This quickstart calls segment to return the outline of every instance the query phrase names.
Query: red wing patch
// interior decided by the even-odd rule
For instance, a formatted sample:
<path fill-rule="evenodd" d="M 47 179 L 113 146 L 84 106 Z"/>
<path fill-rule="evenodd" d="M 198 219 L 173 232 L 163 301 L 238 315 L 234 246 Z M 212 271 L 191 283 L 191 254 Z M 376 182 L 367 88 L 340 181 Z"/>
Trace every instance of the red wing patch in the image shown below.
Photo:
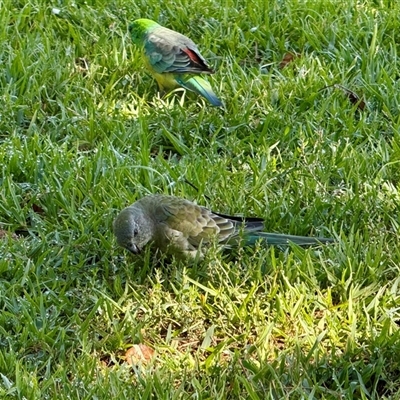
<path fill-rule="evenodd" d="M 212 69 L 208 67 L 200 56 L 194 51 L 188 48 L 183 48 L 182 50 L 189 58 L 191 62 L 191 63 L 195 64 L 196 67 L 200 67 L 205 71 L 211 72 L 213 70 Z"/>

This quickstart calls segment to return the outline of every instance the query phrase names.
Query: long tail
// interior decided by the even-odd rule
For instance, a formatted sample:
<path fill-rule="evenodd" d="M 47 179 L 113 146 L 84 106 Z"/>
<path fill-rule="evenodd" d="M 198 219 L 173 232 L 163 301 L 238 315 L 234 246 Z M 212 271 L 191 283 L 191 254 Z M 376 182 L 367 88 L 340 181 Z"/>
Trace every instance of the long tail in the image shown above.
<path fill-rule="evenodd" d="M 266 243 L 270 245 L 289 245 L 287 244 L 292 243 L 303 246 L 332 243 L 336 241 L 332 238 L 316 237 L 311 237 L 301 236 L 282 234 L 262 232 L 253 232 L 246 237 L 246 244 L 251 245 L 255 244 L 259 239 L 265 239 Z"/>
<path fill-rule="evenodd" d="M 208 100 L 213 106 L 222 107 L 222 102 L 216 95 L 213 91 L 208 81 L 199 76 L 193 76 L 188 79 L 184 79 L 185 75 L 176 77 L 176 81 L 183 87 L 188 90 L 192 91 L 202 96 Z"/>

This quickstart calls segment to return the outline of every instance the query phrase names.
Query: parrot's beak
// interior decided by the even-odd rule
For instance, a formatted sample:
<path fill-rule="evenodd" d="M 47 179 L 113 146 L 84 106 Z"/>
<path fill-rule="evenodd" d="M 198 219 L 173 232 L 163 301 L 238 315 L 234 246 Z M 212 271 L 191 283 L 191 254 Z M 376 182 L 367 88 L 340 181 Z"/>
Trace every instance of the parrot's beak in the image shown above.
<path fill-rule="evenodd" d="M 137 245 L 133 244 L 130 244 L 132 245 L 127 248 L 131 253 L 132 253 L 136 255 L 140 253 L 140 249 Z"/>

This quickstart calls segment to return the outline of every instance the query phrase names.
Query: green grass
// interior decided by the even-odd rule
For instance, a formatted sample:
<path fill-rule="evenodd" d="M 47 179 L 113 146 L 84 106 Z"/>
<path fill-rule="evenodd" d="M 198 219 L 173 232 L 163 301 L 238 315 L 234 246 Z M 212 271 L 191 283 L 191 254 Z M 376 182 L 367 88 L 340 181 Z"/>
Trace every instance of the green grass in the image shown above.
<path fill-rule="evenodd" d="M 11 233 L 0 240 L 0 398 L 9 399 L 396 399 L 400 398 L 400 294 L 399 185 L 400 173 L 400 111 L 398 56 L 400 37 L 400 4 L 389 0 L 348 1 L 178 0 L 174 2 L 105 0 L 80 1 L 4 0 L 0 3 L 0 170 L 0 228 Z M 163 193 L 186 197 L 220 212 L 265 216 L 266 230 L 290 234 L 336 236 L 338 244 L 314 249 L 243 248 L 230 255 L 212 249 L 204 262 L 191 266 L 184 263 L 154 266 L 150 252 L 137 259 L 116 246 L 111 230 L 112 220 L 121 209 L 147 193 Z M 216 110 L 194 95 L 178 93 L 159 99 L 155 82 L 147 75 L 127 34 L 129 22 L 139 17 L 151 18 L 192 38 L 218 73 L 209 79 L 227 107 Z M 147 365 L 128 366 L 123 356 L 130 347 L 141 342 L 155 349 L 156 357 Z M 366 99 L 367 108 L 360 112 L 341 90 L 323 87 L 339 83 Z M 300 54 L 285 69 L 278 66 L 287 52 Z"/>

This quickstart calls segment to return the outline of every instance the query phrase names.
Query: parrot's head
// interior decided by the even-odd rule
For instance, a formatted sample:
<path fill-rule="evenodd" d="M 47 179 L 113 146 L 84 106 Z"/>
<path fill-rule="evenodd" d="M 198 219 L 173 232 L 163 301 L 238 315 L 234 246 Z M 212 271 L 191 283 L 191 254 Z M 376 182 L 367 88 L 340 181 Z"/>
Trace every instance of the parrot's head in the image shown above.
<path fill-rule="evenodd" d="M 122 210 L 113 222 L 113 230 L 119 245 L 125 248 L 134 254 L 139 254 L 145 245 L 149 243 L 153 238 L 152 223 L 150 219 L 146 217 L 142 210 L 138 208 L 130 206 Z"/>
<path fill-rule="evenodd" d="M 147 19 L 137 19 L 129 26 L 129 30 L 131 37 L 133 41 L 136 45 L 143 45 L 145 40 L 146 35 L 153 29 L 160 25 L 159 24 L 151 20 Z"/>

